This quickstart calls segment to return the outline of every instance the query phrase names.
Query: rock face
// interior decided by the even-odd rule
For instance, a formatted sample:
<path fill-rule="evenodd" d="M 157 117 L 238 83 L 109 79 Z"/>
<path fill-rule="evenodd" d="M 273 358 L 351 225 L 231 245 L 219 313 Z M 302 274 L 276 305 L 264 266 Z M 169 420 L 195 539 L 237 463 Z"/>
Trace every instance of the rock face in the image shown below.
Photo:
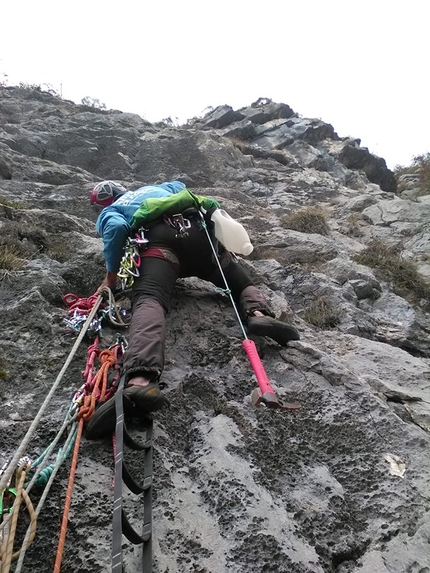
<path fill-rule="evenodd" d="M 318 120 L 301 118 L 286 105 L 263 100 L 237 111 L 226 105 L 181 127 L 150 124 L 136 115 L 78 106 L 42 92 L 0 87 L 0 381 L 2 409 L 0 424 L 0 465 L 14 453 L 76 341 L 65 328 L 63 294 L 91 295 L 103 279 L 104 265 L 88 197 L 95 180 L 117 179 L 128 188 L 179 178 L 194 192 L 214 197 L 247 228 L 256 249 L 249 260 L 241 260 L 271 302 L 275 312 L 298 327 L 302 339 L 283 348 L 267 339 L 255 338 L 268 375 L 280 395 L 301 406 L 294 413 L 251 406 L 250 394 L 257 385 L 243 349 L 241 332 L 228 299 L 197 279 L 179 281 L 168 328 L 165 380 L 170 407 L 155 416 L 154 572 L 166 572 L 423 573 L 430 571 L 430 363 L 430 325 L 425 277 L 429 277 L 430 197 L 396 192 L 396 181 L 383 159 L 373 156 L 354 139 L 339 139 L 332 126 Z M 80 452 L 62 572 L 104 572 L 110 570 L 113 455 L 109 443 L 83 440 Z M 68 473 L 64 465 L 38 520 L 38 534 L 26 557 L 23 571 L 52 572 Z M 57 432 L 75 390 L 81 386 L 88 344 L 81 345 L 27 451 L 32 460 L 41 454 Z M 418 270 L 414 280 L 425 280 L 419 293 L 356 258 L 379 240 Z M 291 216 L 309 206 L 322 211 L 328 231 L 304 232 L 291 224 Z M 125 571 L 140 572 L 141 549 L 124 542 Z M 143 512 L 140 498 L 126 496 L 128 511 L 137 528 Z M 16 266 L 5 260 L 12 250 Z"/>

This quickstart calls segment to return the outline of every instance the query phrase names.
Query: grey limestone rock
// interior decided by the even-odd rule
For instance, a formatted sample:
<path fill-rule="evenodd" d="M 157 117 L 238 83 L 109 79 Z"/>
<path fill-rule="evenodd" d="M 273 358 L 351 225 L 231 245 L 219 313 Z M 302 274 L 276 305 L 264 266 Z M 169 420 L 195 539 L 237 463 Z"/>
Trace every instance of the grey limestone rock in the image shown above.
<path fill-rule="evenodd" d="M 357 263 L 353 258 L 377 237 L 396 245 L 424 276 L 428 263 L 428 200 L 395 195 L 396 183 L 384 160 L 371 155 L 356 139 L 339 139 L 332 126 L 320 120 L 301 118 L 288 106 L 263 99 L 237 111 L 225 105 L 180 127 L 152 125 L 136 115 L 82 107 L 37 90 L 0 87 L 0 256 L 12 247 L 20 263 L 16 268 L 0 267 L 0 466 L 14 453 L 71 350 L 77 336 L 65 328 L 66 307 L 62 297 L 69 292 L 84 298 L 94 293 L 104 275 L 102 244 L 94 229 L 96 216 L 87 201 L 95 181 L 114 178 L 129 188 L 179 177 L 196 193 L 217 198 L 225 209 L 247 227 L 255 250 L 247 260 L 239 259 L 270 302 L 276 316 L 297 326 L 302 338 L 283 348 L 268 339 L 254 338 L 268 376 L 280 397 L 301 407 L 293 411 L 270 410 L 250 403 L 256 381 L 242 346 L 242 334 L 227 296 L 201 280 L 178 280 L 168 324 L 164 380 L 170 407 L 154 415 L 154 573 L 242 573 L 266 571 L 296 573 L 424 573 L 429 571 L 430 509 L 430 336 L 429 301 L 394 291 L 390 280 L 378 270 Z M 110 570 L 113 457 L 109 441 L 92 442 L 82 439 L 62 568 L 63 572 L 101 573 Z M 66 463 L 38 520 L 37 537 L 28 551 L 22 571 L 52 572 L 68 475 Z M 34 460 L 49 444 L 61 424 L 74 393 L 81 385 L 88 344 L 81 344 L 30 445 L 28 453 Z M 328 227 L 326 236 L 285 228 L 285 217 L 312 206 L 322 210 Z M 141 552 L 124 540 L 124 571 L 141 572 Z M 309 310 L 321 300 L 338 319 L 317 325 Z M 142 501 L 126 492 L 127 512 L 137 528 L 142 521 Z M 106 327 L 104 343 L 109 345 L 116 331 Z M 139 457 L 127 460 L 139 477 Z"/>

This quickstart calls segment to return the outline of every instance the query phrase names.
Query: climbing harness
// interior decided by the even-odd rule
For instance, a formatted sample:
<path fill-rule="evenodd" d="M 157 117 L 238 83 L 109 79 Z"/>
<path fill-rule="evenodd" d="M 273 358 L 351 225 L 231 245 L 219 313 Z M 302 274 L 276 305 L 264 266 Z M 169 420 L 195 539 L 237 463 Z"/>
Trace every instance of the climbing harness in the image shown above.
<path fill-rule="evenodd" d="M 145 229 L 140 227 L 133 237 L 128 237 L 124 249 L 124 254 L 120 263 L 120 268 L 117 275 L 120 279 L 121 287 L 123 291 L 132 287 L 136 278 L 140 276 L 140 251 L 146 248 L 149 242 L 144 235 Z"/>
<path fill-rule="evenodd" d="M 254 341 L 248 338 L 230 289 L 224 273 L 217 253 L 206 224 L 203 214 L 199 212 L 201 220 L 201 224 L 204 229 L 213 253 L 217 262 L 220 272 L 226 288 L 224 292 L 229 296 L 244 338 L 242 344 L 255 374 L 259 387 L 254 390 L 251 397 L 253 405 L 264 404 L 271 409 L 279 409 L 290 410 L 299 408 L 299 404 L 285 403 L 278 397 L 271 384 L 266 373 L 260 358 Z"/>

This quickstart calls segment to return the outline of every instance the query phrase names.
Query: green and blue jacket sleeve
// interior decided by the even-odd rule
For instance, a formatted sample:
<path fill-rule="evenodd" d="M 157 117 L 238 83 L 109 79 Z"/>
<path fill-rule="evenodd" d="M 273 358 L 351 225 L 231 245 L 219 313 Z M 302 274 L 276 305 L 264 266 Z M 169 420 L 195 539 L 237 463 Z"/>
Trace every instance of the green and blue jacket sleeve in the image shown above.
<path fill-rule="evenodd" d="M 135 213 L 131 225 L 134 228 L 150 223 L 163 216 L 172 216 L 173 214 L 180 213 L 186 209 L 192 207 L 199 209 L 203 208 L 207 210 L 214 208 L 219 207 L 219 203 L 213 199 L 201 196 L 195 195 L 187 189 L 184 189 L 178 193 L 167 197 L 155 198 L 148 198 L 143 201 Z"/>

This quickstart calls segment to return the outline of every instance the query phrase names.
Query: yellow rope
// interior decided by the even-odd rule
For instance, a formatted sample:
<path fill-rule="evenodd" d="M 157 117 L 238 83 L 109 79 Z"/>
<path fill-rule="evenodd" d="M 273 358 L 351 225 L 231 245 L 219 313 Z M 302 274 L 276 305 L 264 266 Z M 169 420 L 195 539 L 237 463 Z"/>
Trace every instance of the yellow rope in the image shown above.
<path fill-rule="evenodd" d="M 17 469 L 16 485 L 16 495 L 12 510 L 10 530 L 5 550 L 0 555 L 0 561 L 3 561 L 2 573 L 9 573 L 12 560 L 16 559 L 20 554 L 24 546 L 14 553 L 13 550 L 16 530 L 20 508 L 23 499 L 30 516 L 30 524 L 31 530 L 30 535 L 25 545 L 26 550 L 34 539 L 36 531 L 37 523 L 36 515 L 31 501 L 24 487 L 27 475 L 31 468 L 30 463 L 26 463 Z"/>
<path fill-rule="evenodd" d="M 130 325 L 130 319 L 125 322 L 121 315 L 119 310 L 119 306 L 116 301 L 111 289 L 109 287 L 105 286 L 99 290 L 99 293 L 107 295 L 109 307 L 113 309 L 115 313 L 117 320 L 118 321 L 114 320 L 112 314 L 109 315 L 109 319 L 113 325 L 126 327 Z"/>

